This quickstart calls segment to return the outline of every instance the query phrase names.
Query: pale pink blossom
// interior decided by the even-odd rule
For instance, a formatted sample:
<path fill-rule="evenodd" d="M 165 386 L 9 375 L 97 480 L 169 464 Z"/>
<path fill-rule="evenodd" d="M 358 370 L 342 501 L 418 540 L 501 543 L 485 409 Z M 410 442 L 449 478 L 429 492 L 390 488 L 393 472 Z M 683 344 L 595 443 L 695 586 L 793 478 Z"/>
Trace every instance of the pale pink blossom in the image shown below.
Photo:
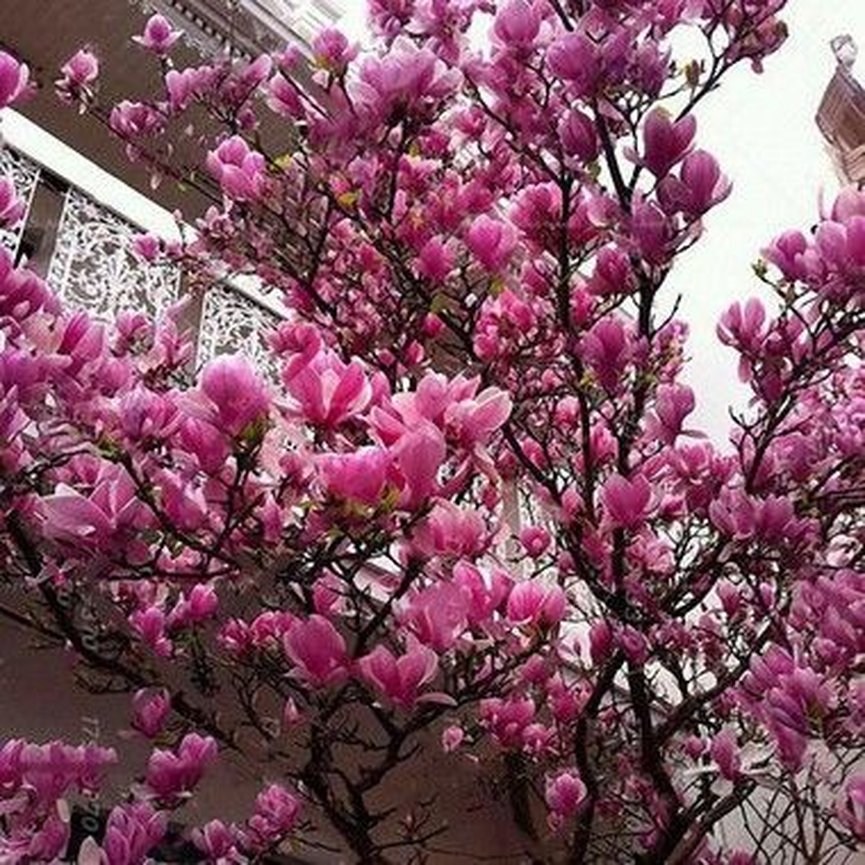
<path fill-rule="evenodd" d="M 54 83 L 58 94 L 64 101 L 86 103 L 92 99 L 94 86 L 99 75 L 100 69 L 99 62 L 95 54 L 90 50 L 85 48 L 78 51 L 60 68 L 61 77 Z"/>
<path fill-rule="evenodd" d="M 576 770 L 565 770 L 556 775 L 547 778 L 545 788 L 545 801 L 549 810 L 549 821 L 552 829 L 558 829 L 562 823 L 576 814 L 588 795 L 587 789 Z"/>
<path fill-rule="evenodd" d="M 452 648 L 467 626 L 468 603 L 464 594 L 454 584 L 441 582 L 412 595 L 404 605 L 400 618 L 418 639 L 423 644 L 438 652 L 444 652 Z M 429 656 L 416 655 L 416 659 Z"/>
<path fill-rule="evenodd" d="M 516 231 L 512 225 L 489 217 L 485 215 L 481 215 L 474 220 L 468 229 L 466 236 L 466 242 L 469 249 L 481 265 L 490 273 L 494 274 L 500 272 L 507 263 L 516 246 L 517 240 Z"/>
<path fill-rule="evenodd" d="M 382 448 L 369 446 L 359 449 L 353 453 L 337 454 L 326 454 L 319 456 L 316 462 L 323 485 L 329 494 L 348 501 L 368 506 L 375 506 L 380 503 L 392 457 L 390 453 Z"/>
<path fill-rule="evenodd" d="M 298 413 L 310 423 L 327 428 L 334 428 L 366 409 L 372 397 L 371 384 L 359 362 L 343 363 L 333 352 L 320 351 L 310 357 L 303 353 L 295 355 L 284 368 L 282 377 Z"/>
<path fill-rule="evenodd" d="M 283 646 L 286 654 L 295 666 L 294 672 L 297 677 L 315 687 L 323 687 L 340 682 L 347 677 L 349 660 L 344 639 L 329 620 L 318 614 L 314 614 L 305 620 L 297 619 L 292 622 L 287 632 L 283 637 Z"/>
<path fill-rule="evenodd" d="M 154 691 L 143 689 L 136 692 L 133 698 L 132 705 L 133 710 L 132 727 L 147 738 L 153 738 L 160 733 L 170 712 L 171 706 L 170 695 L 165 688 Z"/>
<path fill-rule="evenodd" d="M 404 654 L 395 657 L 385 645 L 379 645 L 370 653 L 358 660 L 358 668 L 363 679 L 388 699 L 401 708 L 407 710 L 411 710 L 419 698 L 421 689 L 432 680 L 438 669 L 438 657 L 434 651 L 418 642 L 412 640 Z"/>
<path fill-rule="evenodd" d="M 143 33 L 132 37 L 133 40 L 144 48 L 160 56 L 166 54 L 182 35 L 182 31 L 173 29 L 169 20 L 160 14 L 154 14 L 147 20 Z"/>
<path fill-rule="evenodd" d="M 546 57 L 548 65 L 553 74 L 568 82 L 577 96 L 589 96 L 597 87 L 600 79 L 601 67 L 598 47 L 585 34 L 573 32 L 562 36 L 550 45 Z"/>
<path fill-rule="evenodd" d="M 248 820 L 243 834 L 246 847 L 254 851 L 266 851 L 285 839 L 294 829 L 298 821 L 301 810 L 301 800 L 283 785 L 274 783 L 265 788 L 256 798 L 255 812 Z"/>
<path fill-rule="evenodd" d="M 13 104 L 26 92 L 29 78 L 29 70 L 26 64 L 21 63 L 5 51 L 0 51 L 0 109 Z"/>
<path fill-rule="evenodd" d="M 206 161 L 207 168 L 220 185 L 226 197 L 239 202 L 254 201 L 260 197 L 263 191 L 266 173 L 264 156 L 256 150 L 251 149 L 245 140 L 238 134 L 223 141 L 218 147 L 207 154 Z"/>
<path fill-rule="evenodd" d="M 507 617 L 513 624 L 526 624 L 546 628 L 551 627 L 559 623 L 564 615 L 567 601 L 564 591 L 558 585 L 547 585 L 536 579 L 516 583 L 508 596 L 507 605 Z"/>
<path fill-rule="evenodd" d="M 445 753 L 450 753 L 458 749 L 465 739 L 465 732 L 463 728 L 457 725 L 451 725 L 443 730 L 441 740 L 442 748 Z"/>
<path fill-rule="evenodd" d="M 26 211 L 26 203 L 16 196 L 14 184 L 11 178 L 5 177 L 0 177 L 0 226 L 13 226 L 21 220 Z"/>
<path fill-rule="evenodd" d="M 696 131 L 696 120 L 693 115 L 689 114 L 679 120 L 675 120 L 664 109 L 658 108 L 649 113 L 644 124 L 643 133 L 644 148 L 641 163 L 654 175 L 659 178 L 666 176 L 673 167 L 684 158 L 691 148 Z"/>
<path fill-rule="evenodd" d="M 837 802 L 836 810 L 841 821 L 858 840 L 865 840 L 865 774 L 860 773 L 852 776 L 846 783 L 844 789 Z"/>
<path fill-rule="evenodd" d="M 611 476 L 604 485 L 601 494 L 601 500 L 608 516 L 613 525 L 631 530 L 638 528 L 646 520 L 651 508 L 651 488 L 647 480 L 640 474 L 628 479 L 616 474 Z"/>
<path fill-rule="evenodd" d="M 359 50 L 357 45 L 350 44 L 346 36 L 338 30 L 333 28 L 327 28 L 317 34 L 312 43 L 313 55 L 315 61 L 318 65 L 331 72 L 339 73 L 344 71 L 349 62 L 357 56 Z"/>
<path fill-rule="evenodd" d="M 155 750 L 149 759 L 145 779 L 148 786 L 159 799 L 170 800 L 191 792 L 199 782 L 207 767 L 217 758 L 217 744 L 210 736 L 201 736 L 195 733 L 189 733 L 183 739 L 175 751 Z"/>
<path fill-rule="evenodd" d="M 206 396 L 213 408 L 214 424 L 232 436 L 238 436 L 266 419 L 269 411 L 269 400 L 265 386 L 257 372 L 245 357 L 238 355 L 224 355 L 209 362 L 202 371 L 200 385 L 202 393 Z"/>
<path fill-rule="evenodd" d="M 525 0 L 509 0 L 506 4 L 500 8 L 495 19 L 493 31 L 495 35 L 505 46 L 522 47 L 531 45 L 538 35 L 540 28 L 540 17 L 533 4 Z"/>

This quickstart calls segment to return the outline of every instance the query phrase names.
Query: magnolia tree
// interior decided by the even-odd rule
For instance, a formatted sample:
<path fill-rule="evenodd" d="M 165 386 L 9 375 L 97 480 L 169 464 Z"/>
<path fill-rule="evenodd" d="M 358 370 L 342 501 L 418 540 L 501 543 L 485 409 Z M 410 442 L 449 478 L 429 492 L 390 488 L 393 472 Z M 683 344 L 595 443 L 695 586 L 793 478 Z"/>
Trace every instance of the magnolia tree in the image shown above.
<path fill-rule="evenodd" d="M 686 329 L 665 286 L 676 260 L 700 239 L 703 217 L 731 191 L 714 157 L 696 146 L 695 108 L 736 64 L 759 68 L 785 37 L 776 0 L 372 0 L 373 47 L 361 51 L 337 31 L 321 33 L 308 60 L 296 49 L 246 62 L 224 59 L 182 70 L 170 58 L 179 33 L 156 15 L 136 40 L 160 68 L 165 90 L 142 101 L 100 105 L 98 59 L 85 48 L 61 70 L 60 98 L 103 119 L 145 169 L 195 188 L 214 202 L 182 243 L 140 238 L 139 255 L 184 269 L 189 296 L 233 273 L 253 274 L 285 298 L 286 320 L 269 336 L 274 376 L 237 354 L 196 366 L 176 308 L 156 322 L 126 310 L 109 326 L 62 307 L 35 275 L 0 258 L 2 486 L 3 613 L 66 648 L 89 689 L 131 694 L 131 727 L 153 747 L 145 766 L 128 766 L 128 794 L 103 785 L 116 753 L 96 744 L 7 742 L 0 753 L 0 859 L 11 864 L 63 860 L 114 865 L 158 861 L 170 814 L 184 809 L 220 753 L 267 764 L 247 819 L 188 826 L 189 860 L 224 863 L 261 862 L 278 850 L 328 842 L 359 862 L 435 861 L 453 829 L 441 819 L 435 773 L 426 775 L 424 799 L 410 802 L 400 778 L 436 753 L 446 775 L 474 759 L 500 779 L 518 831 L 513 856 L 535 862 L 760 863 L 844 861 L 865 838 L 865 626 L 865 378 L 861 366 L 865 325 L 865 195 L 847 190 L 808 235 L 793 230 L 771 243 L 758 270 L 767 300 L 732 305 L 717 327 L 753 397 L 723 448 L 685 424 L 696 397 L 680 380 Z M 110 812 L 105 830 L 69 852 L 69 803 L 95 797 Z M 27 90 L 27 68 L 2 55 L 0 95 L 7 105 Z M 6 222 L 21 215 L 8 185 L 1 196 Z M 196 164 L 180 164 L 177 141 L 200 151 Z M 676 58 L 685 43 L 698 59 Z"/>

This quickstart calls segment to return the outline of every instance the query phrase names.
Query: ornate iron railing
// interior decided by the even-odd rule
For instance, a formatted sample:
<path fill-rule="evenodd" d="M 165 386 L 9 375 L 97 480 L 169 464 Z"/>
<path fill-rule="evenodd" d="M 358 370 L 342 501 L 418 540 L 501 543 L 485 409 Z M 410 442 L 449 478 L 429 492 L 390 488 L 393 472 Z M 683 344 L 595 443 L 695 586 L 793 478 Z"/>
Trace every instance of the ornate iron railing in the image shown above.
<path fill-rule="evenodd" d="M 19 196 L 27 203 L 27 212 L 20 225 L 0 232 L 0 241 L 19 262 L 25 262 L 45 278 L 51 288 L 68 304 L 102 320 L 109 320 L 122 310 L 136 310 L 155 317 L 180 298 L 185 287 L 180 269 L 146 263 L 133 253 L 133 241 L 144 229 L 17 150 L 7 147 L 0 149 L 0 172 L 13 178 Z M 266 335 L 283 317 L 278 307 L 251 288 L 240 288 L 228 283 L 217 283 L 206 290 L 191 325 L 196 329 L 196 366 L 221 353 L 245 352 L 270 378 L 277 374 L 275 364 L 266 348 Z"/>

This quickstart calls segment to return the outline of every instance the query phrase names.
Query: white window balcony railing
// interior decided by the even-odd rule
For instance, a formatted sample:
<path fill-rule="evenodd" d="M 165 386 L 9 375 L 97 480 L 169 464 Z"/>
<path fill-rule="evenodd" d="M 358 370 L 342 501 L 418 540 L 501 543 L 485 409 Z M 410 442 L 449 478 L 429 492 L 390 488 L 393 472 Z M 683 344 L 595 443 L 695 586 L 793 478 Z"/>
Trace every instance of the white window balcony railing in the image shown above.
<path fill-rule="evenodd" d="M 180 298 L 185 287 L 180 269 L 145 263 L 131 251 L 134 237 L 146 232 L 175 240 L 179 230 L 173 215 L 88 160 L 16 112 L 5 111 L 0 126 L 6 146 L 0 148 L 0 172 L 13 178 L 19 196 L 28 204 L 25 217 L 16 228 L 0 231 L 0 243 L 11 252 L 17 263 L 25 263 L 39 274 L 64 302 L 107 322 L 122 310 L 135 310 L 155 317 Z M 279 305 L 253 285 L 238 281 L 213 284 L 193 306 L 190 323 L 196 332 L 196 367 L 221 353 L 245 352 L 269 375 L 276 373 L 264 337 L 286 315 Z"/>

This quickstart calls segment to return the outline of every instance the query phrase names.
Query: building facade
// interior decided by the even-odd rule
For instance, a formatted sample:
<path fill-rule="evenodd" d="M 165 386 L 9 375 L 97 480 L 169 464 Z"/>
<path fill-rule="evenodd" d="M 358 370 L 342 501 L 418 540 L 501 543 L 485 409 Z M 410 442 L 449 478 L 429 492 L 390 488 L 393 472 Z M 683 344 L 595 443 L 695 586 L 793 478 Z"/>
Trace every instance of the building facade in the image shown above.
<path fill-rule="evenodd" d="M 854 40 L 848 35 L 842 35 L 832 40 L 831 46 L 836 59 L 836 69 L 825 91 L 816 115 L 816 122 L 824 138 L 838 178 L 843 183 L 862 183 L 865 179 L 865 91 L 853 72 L 858 51 Z"/>
<path fill-rule="evenodd" d="M 194 195 L 169 182 L 153 190 L 145 171 L 129 163 L 120 142 L 111 138 L 95 119 L 59 105 L 52 88 L 59 67 L 82 45 L 92 46 L 118 96 L 152 91 L 159 83 L 156 69 L 148 70 L 147 58 L 130 43 L 131 36 L 141 31 L 148 15 L 158 11 L 186 34 L 176 52 L 179 66 L 227 52 L 242 58 L 283 49 L 289 43 L 305 48 L 319 29 L 337 24 L 348 0 L 73 0 L 40 0 L 40 16 L 21 15 L 21 4 L 0 0 L 0 45 L 28 64 L 40 90 L 19 111 L 5 111 L 0 128 L 5 145 L 0 151 L 0 173 L 11 176 L 27 207 L 25 219 L 12 229 L 0 232 L 0 243 L 41 276 L 65 302 L 106 321 L 122 310 L 132 309 L 156 316 L 182 296 L 183 280 L 179 271 L 144 263 L 131 251 L 133 238 L 147 232 L 170 238 L 179 236 L 173 211 L 196 215 L 204 208 Z M 196 333 L 196 366 L 218 354 L 242 350 L 262 365 L 268 363 L 264 336 L 283 316 L 281 302 L 252 281 L 212 284 L 191 308 L 188 323 Z"/>

